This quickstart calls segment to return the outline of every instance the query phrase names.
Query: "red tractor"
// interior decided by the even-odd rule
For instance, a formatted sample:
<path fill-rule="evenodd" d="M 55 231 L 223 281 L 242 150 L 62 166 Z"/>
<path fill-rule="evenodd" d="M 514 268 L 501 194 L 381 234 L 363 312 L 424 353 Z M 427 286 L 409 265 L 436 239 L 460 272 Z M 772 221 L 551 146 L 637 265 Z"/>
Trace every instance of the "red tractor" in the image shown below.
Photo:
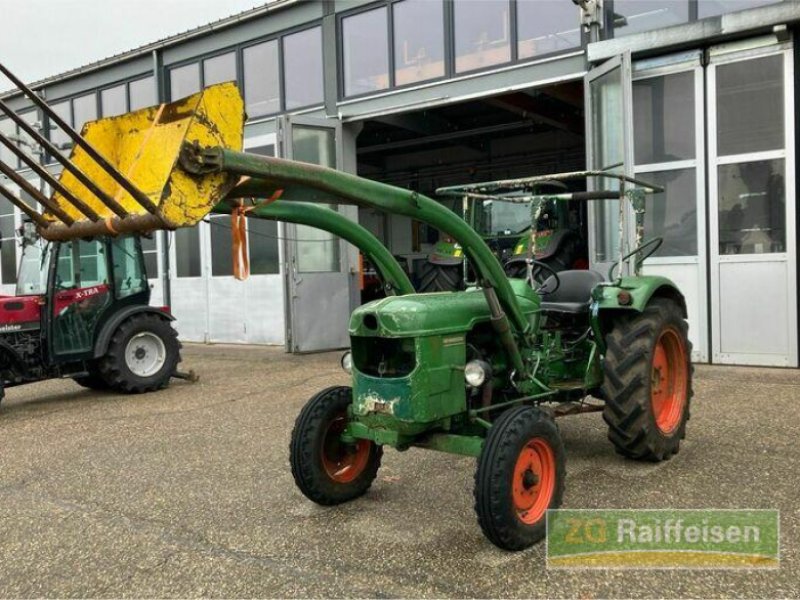
<path fill-rule="evenodd" d="M 111 390 L 127 393 L 139 393 L 160 389 L 166 386 L 180 361 L 180 345 L 168 309 L 149 306 L 150 292 L 140 240 L 137 236 L 103 237 L 62 242 L 46 242 L 38 237 L 32 222 L 23 226 L 23 250 L 15 297 L 0 296 L 0 399 L 5 388 L 45 379 L 70 377 L 86 388 Z"/>

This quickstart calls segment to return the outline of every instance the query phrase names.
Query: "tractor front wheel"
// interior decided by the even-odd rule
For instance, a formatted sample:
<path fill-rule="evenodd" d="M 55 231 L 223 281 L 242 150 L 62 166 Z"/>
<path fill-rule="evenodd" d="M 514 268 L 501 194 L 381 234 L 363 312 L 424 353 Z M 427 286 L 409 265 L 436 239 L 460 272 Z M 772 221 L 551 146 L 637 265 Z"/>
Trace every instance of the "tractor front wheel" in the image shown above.
<path fill-rule="evenodd" d="M 342 442 L 341 436 L 347 424 L 347 410 L 352 402 L 352 387 L 336 386 L 321 391 L 309 400 L 297 418 L 291 435 L 290 452 L 291 470 L 297 486 L 306 497 L 320 505 L 335 505 L 357 498 L 365 493 L 375 478 L 381 462 L 382 448 L 368 440 L 358 440 L 353 443 Z"/>
<path fill-rule="evenodd" d="M 480 526 L 487 538 L 498 547 L 513 551 L 525 549 L 543 539 L 546 533 L 546 511 L 560 506 L 564 490 L 565 468 L 565 451 L 556 423 L 552 417 L 537 408 L 522 406 L 507 411 L 499 417 L 489 431 L 479 458 L 475 479 L 475 508 Z"/>
<path fill-rule="evenodd" d="M 142 393 L 161 389 L 167 386 L 180 360 L 180 344 L 175 330 L 166 319 L 151 313 L 139 313 L 124 321 L 113 334 L 106 353 L 98 362 L 98 369 L 109 388 L 122 393 Z"/>
<path fill-rule="evenodd" d="M 657 461 L 668 459 L 679 450 L 680 440 L 684 438 L 692 394 L 691 344 L 688 339 L 688 326 L 678 305 L 672 300 L 657 298 L 650 302 L 643 312 L 634 316 L 619 318 L 606 338 L 607 351 L 604 363 L 605 376 L 602 391 L 605 402 L 603 417 L 609 427 L 608 437 L 620 454 L 630 458 Z"/>

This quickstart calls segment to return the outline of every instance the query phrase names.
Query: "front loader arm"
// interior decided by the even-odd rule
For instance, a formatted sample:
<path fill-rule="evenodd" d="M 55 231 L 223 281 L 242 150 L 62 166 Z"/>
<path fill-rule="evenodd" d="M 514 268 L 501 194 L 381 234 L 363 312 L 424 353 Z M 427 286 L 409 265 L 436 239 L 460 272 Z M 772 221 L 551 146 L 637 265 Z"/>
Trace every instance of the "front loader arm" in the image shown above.
<path fill-rule="evenodd" d="M 386 247 L 368 230 L 335 211 L 325 207 L 305 202 L 290 202 L 279 200 L 268 204 L 253 207 L 247 214 L 252 217 L 276 221 L 281 221 L 310 226 L 336 235 L 357 247 L 373 263 L 380 273 L 385 286 L 393 293 L 400 295 L 414 293 L 414 288 L 406 274 Z M 219 214 L 230 214 L 233 208 L 229 200 L 216 205 L 212 212 Z"/>
<path fill-rule="evenodd" d="M 344 173 L 325 167 L 282 159 L 239 152 L 217 147 L 195 152 L 184 152 L 181 157 L 181 166 L 188 171 L 200 174 L 218 171 L 249 178 L 229 192 L 228 199 L 247 197 L 269 197 L 278 190 L 283 190 L 282 201 L 299 201 L 338 204 L 350 204 L 377 209 L 392 214 L 404 215 L 426 223 L 453 237 L 462 247 L 475 266 L 482 284 L 495 290 L 498 300 L 509 317 L 514 328 L 520 334 L 527 334 L 532 326 L 523 313 L 500 263 L 480 236 L 461 218 L 437 202 L 419 193 Z"/>

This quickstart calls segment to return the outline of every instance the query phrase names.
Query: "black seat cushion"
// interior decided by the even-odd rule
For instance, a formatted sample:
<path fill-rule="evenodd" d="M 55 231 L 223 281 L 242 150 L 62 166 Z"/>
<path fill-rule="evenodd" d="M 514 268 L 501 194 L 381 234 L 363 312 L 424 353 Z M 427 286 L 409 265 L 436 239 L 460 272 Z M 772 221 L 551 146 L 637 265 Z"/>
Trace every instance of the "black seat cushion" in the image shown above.
<path fill-rule="evenodd" d="M 555 277 L 551 276 L 544 283 L 540 291 L 542 295 L 541 309 L 548 312 L 577 313 L 587 312 L 591 304 L 591 291 L 596 285 L 604 280 L 603 276 L 599 272 L 590 270 L 569 270 L 558 273 L 560 284 L 553 292 L 547 291 L 555 287 Z"/>

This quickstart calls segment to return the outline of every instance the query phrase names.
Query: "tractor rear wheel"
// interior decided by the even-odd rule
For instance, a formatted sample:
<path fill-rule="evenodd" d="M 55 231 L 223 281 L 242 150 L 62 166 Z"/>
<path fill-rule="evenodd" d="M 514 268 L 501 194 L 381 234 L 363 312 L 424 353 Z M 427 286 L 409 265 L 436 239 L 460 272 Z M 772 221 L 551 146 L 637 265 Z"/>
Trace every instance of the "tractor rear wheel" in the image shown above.
<path fill-rule="evenodd" d="M 368 440 L 358 440 L 352 444 L 343 442 L 340 437 L 347 424 L 347 410 L 352 403 L 352 388 L 344 386 L 334 386 L 321 391 L 309 400 L 297 418 L 291 435 L 290 450 L 291 470 L 297 486 L 306 497 L 320 505 L 334 505 L 343 503 L 363 495 L 371 485 L 380 466 L 383 448 Z"/>
<path fill-rule="evenodd" d="M 475 508 L 480 526 L 487 538 L 498 547 L 513 551 L 525 549 L 543 539 L 546 533 L 546 511 L 560 506 L 564 490 L 565 468 L 565 451 L 556 423 L 551 416 L 537 408 L 522 406 L 505 411 L 490 429 L 479 457 L 475 480 Z"/>
<path fill-rule="evenodd" d="M 680 440 L 684 438 L 692 394 L 691 344 L 688 339 L 688 326 L 677 303 L 664 298 L 656 298 L 651 301 L 642 313 L 618 319 L 606 337 L 607 350 L 604 363 L 604 380 L 602 391 L 605 400 L 604 419 L 609 427 L 608 437 L 620 454 L 630 458 L 657 461 L 668 459 L 679 450 Z"/>
<path fill-rule="evenodd" d="M 139 313 L 124 321 L 113 334 L 106 353 L 98 362 L 99 371 L 109 388 L 122 393 L 143 393 L 165 388 L 180 362 L 180 344 L 175 330 L 166 319 L 152 313 Z"/>
<path fill-rule="evenodd" d="M 461 263 L 455 264 L 439 264 L 428 261 L 421 268 L 418 289 L 419 293 L 454 291 L 464 290 L 463 273 L 463 266 Z"/>
<path fill-rule="evenodd" d="M 101 391 L 109 389 L 109 385 L 98 371 L 96 367 L 90 367 L 87 374 L 82 376 L 73 377 L 73 381 L 85 388 L 93 390 Z"/>

